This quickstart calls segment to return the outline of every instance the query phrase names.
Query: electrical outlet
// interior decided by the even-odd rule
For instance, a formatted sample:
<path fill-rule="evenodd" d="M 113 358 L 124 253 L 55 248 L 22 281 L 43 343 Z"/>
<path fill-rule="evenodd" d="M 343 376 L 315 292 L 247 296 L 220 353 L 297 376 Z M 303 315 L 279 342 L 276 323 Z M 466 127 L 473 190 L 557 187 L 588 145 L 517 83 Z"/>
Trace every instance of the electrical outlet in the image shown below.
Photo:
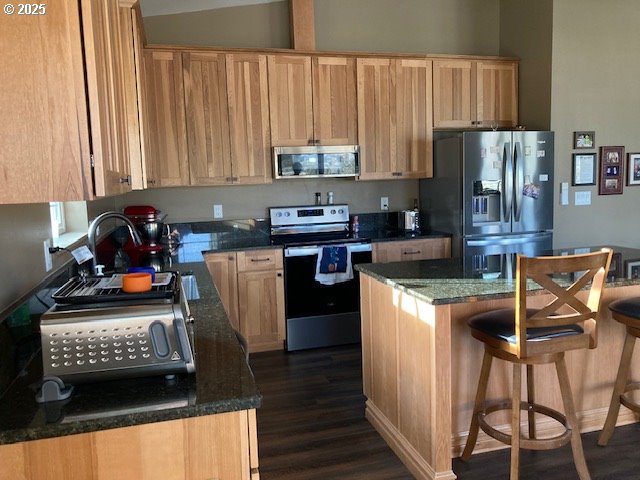
<path fill-rule="evenodd" d="M 222 219 L 223 217 L 223 206 L 220 204 L 214 204 L 213 207 L 213 213 L 214 219 Z"/>
<path fill-rule="evenodd" d="M 387 211 L 389 208 L 389 201 L 388 197 L 380 197 L 380 209 L 384 211 Z"/>
<path fill-rule="evenodd" d="M 45 271 L 47 272 L 51 271 L 53 267 L 52 262 L 52 256 L 49 250 L 50 245 L 51 247 L 51 243 L 50 239 L 46 239 L 45 241 L 44 239 L 44 255 Z"/>

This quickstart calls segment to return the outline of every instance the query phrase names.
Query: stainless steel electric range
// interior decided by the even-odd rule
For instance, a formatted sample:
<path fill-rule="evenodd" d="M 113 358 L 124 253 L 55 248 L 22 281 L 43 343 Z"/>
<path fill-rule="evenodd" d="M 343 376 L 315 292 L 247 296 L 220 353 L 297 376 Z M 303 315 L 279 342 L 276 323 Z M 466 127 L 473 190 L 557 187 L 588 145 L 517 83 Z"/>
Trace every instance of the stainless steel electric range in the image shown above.
<path fill-rule="evenodd" d="M 288 351 L 355 343 L 360 341 L 359 277 L 353 266 L 359 263 L 372 263 L 372 249 L 370 240 L 352 237 L 349 227 L 349 208 L 346 204 L 284 207 L 273 207 L 269 209 L 271 222 L 271 243 L 284 246 L 285 309 Z M 330 254 L 341 258 L 333 263 L 326 258 Z M 344 273 L 340 267 L 346 267 Z"/>

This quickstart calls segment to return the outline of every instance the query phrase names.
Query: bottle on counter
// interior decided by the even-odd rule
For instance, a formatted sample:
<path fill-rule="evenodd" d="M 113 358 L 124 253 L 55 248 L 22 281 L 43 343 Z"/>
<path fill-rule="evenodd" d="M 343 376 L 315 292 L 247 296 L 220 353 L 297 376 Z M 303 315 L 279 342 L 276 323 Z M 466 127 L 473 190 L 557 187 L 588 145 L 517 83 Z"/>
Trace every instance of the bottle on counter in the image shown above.
<path fill-rule="evenodd" d="M 351 230 L 354 235 L 358 233 L 359 229 L 359 216 L 357 215 L 353 215 L 352 217 Z"/>
<path fill-rule="evenodd" d="M 330 191 L 328 192 L 327 193 L 327 204 L 332 205 L 334 202 L 334 193 Z"/>
<path fill-rule="evenodd" d="M 315 192 L 315 205 L 321 205 L 321 192 Z"/>

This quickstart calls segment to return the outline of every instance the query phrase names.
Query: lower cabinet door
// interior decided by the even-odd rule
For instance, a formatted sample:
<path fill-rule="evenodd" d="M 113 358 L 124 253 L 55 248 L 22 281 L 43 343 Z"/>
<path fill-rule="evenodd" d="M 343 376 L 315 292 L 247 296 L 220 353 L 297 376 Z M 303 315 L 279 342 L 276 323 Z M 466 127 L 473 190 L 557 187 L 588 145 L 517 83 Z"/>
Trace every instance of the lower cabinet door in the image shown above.
<path fill-rule="evenodd" d="M 284 279 L 282 269 L 277 270 L 238 272 L 238 297 L 240 330 L 247 340 L 251 352 L 282 349 L 285 336 L 284 291 Z"/>
<path fill-rule="evenodd" d="M 84 480 L 88 479 L 101 480 L 124 479 L 149 480 L 155 479 L 172 480 L 214 479 L 219 480 L 253 480 L 259 478 L 255 409 L 237 411 L 86 433 L 0 446 L 0 480 Z"/>
<path fill-rule="evenodd" d="M 209 253 L 204 255 L 205 262 L 209 271 L 221 301 L 229 318 L 230 323 L 235 330 L 240 330 L 238 315 L 237 269 L 236 264 L 236 252 L 223 252 L 221 253 Z"/>

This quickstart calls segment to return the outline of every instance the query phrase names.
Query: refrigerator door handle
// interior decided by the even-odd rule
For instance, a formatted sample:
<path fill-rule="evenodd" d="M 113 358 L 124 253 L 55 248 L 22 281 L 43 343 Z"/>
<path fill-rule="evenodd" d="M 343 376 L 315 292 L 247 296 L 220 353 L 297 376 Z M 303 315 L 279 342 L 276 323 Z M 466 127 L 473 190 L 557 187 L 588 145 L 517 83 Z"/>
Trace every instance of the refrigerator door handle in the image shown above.
<path fill-rule="evenodd" d="M 504 222 L 510 222 L 511 218 L 511 213 L 513 201 L 513 168 L 512 164 L 511 151 L 507 144 L 503 145 L 502 160 L 502 174 L 503 196 L 503 206 Z"/>
<path fill-rule="evenodd" d="M 518 236 L 512 235 L 493 237 L 489 237 L 474 239 L 467 239 L 466 242 L 467 246 L 472 247 L 492 246 L 499 245 L 515 245 L 528 243 L 536 240 L 541 235 L 535 234 L 526 235 Z"/>
<path fill-rule="evenodd" d="M 524 197 L 523 193 L 524 189 L 524 159 L 522 155 L 522 148 L 520 142 L 515 142 L 513 151 L 514 175 L 514 220 L 519 223 L 521 214 Z"/>

